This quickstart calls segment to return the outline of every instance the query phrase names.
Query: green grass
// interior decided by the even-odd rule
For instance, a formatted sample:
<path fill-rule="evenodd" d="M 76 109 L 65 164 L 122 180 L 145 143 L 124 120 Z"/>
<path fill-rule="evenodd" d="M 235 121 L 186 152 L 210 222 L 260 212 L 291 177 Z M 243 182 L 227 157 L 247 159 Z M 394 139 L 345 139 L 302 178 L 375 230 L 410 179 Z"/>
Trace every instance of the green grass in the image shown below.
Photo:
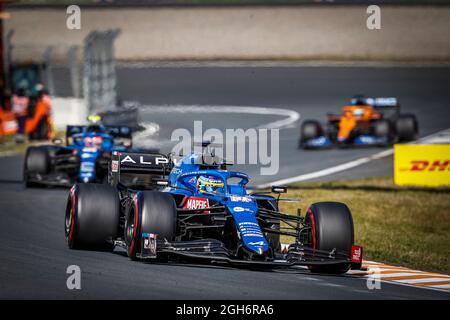
<path fill-rule="evenodd" d="M 321 183 L 303 183 L 292 186 L 289 190 L 287 196 L 291 198 L 301 198 L 304 202 L 296 203 L 284 203 L 280 205 L 281 211 L 294 213 L 298 206 L 302 209 L 303 214 L 311 203 L 322 201 L 338 201 L 346 203 L 352 211 L 355 227 L 355 243 L 364 247 L 364 257 L 368 259 L 426 270 L 450 273 L 450 189 L 427 189 L 398 187 L 394 185 L 391 178 L 372 178 L 367 179 Z M 282 239 L 284 243 L 290 239 Z"/>
<path fill-rule="evenodd" d="M 14 139 L 14 136 L 5 136 L 7 137 L 3 137 L 0 141 L 0 156 L 3 156 L 13 154 L 17 154 L 24 153 L 29 144 L 28 142 L 20 143 L 22 144 L 17 144 Z"/>
<path fill-rule="evenodd" d="M 23 143 L 17 144 L 15 141 L 14 136 L 6 136 L 4 137 L 0 137 L 0 156 L 4 156 L 18 154 L 24 154 L 28 146 L 33 145 L 40 144 L 45 143 L 43 144 L 52 143 L 49 141 L 29 142 L 27 138 Z M 57 138 L 64 139 L 65 135 L 65 131 L 61 130 L 57 130 L 55 135 Z"/>

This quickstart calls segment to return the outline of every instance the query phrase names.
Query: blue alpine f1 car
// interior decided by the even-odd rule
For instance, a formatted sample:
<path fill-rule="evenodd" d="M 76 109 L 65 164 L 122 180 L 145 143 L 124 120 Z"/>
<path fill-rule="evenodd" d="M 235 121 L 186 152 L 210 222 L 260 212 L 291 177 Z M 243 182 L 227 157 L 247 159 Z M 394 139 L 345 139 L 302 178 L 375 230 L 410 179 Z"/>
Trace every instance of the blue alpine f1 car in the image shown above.
<path fill-rule="evenodd" d="M 334 146 L 387 146 L 393 143 L 407 141 L 411 141 L 417 138 L 418 134 L 418 123 L 416 117 L 412 114 L 404 114 L 400 113 L 400 105 L 398 99 L 390 97 L 388 98 L 367 98 L 363 96 L 355 96 L 349 105 L 343 106 L 341 114 L 327 114 L 327 125 L 322 125 L 318 120 L 306 120 L 302 123 L 299 144 L 299 148 L 312 149 L 328 148 Z"/>
<path fill-rule="evenodd" d="M 113 154 L 110 164 L 108 184 L 75 184 L 70 191 L 65 212 L 65 236 L 70 249 L 78 248 L 110 250 L 121 246 L 132 260 L 163 261 L 202 261 L 259 267 L 290 267 L 298 265 L 308 266 L 311 271 L 341 274 L 352 268 L 360 269 L 362 258 L 362 248 L 354 245 L 354 233 L 352 216 L 348 207 L 344 203 L 330 202 L 321 202 L 311 205 L 303 218 L 299 210 L 294 214 L 281 213 L 278 207 L 279 201 L 293 201 L 279 196 L 287 191 L 286 187 L 272 187 L 271 192 L 251 193 L 245 188 L 250 178 L 244 173 L 227 170 L 227 164 L 204 154 L 191 154 L 176 162 L 174 157 L 160 154 L 125 153 L 118 152 Z M 283 246 L 280 242 L 281 234 L 293 240 L 291 244 Z"/>
<path fill-rule="evenodd" d="M 108 168 L 108 164 L 113 151 L 127 151 L 131 146 L 132 140 L 130 128 L 125 126 L 104 126 L 95 122 L 86 126 L 67 126 L 66 133 L 66 146 L 61 145 L 62 141 L 55 140 L 53 145 L 32 146 L 27 149 L 24 165 L 24 180 L 27 186 L 40 186 L 44 185 L 67 186 L 71 186 L 76 182 L 101 182 L 107 179 Z"/>

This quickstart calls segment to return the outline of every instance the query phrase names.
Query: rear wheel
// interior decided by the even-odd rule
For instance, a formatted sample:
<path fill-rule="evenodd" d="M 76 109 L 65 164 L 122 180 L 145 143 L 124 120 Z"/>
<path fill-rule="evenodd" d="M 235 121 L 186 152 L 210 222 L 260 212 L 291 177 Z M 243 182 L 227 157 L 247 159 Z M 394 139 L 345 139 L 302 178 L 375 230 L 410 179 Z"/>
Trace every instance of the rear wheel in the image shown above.
<path fill-rule="evenodd" d="M 175 238 L 176 232 L 176 205 L 172 196 L 167 193 L 152 191 L 143 191 L 136 194 L 133 203 L 129 211 L 126 215 L 126 219 L 124 231 L 124 236 L 127 247 L 128 256 L 133 260 L 139 257 L 137 255 L 141 250 L 141 239 L 142 233 L 156 234 L 158 238 L 171 241 Z"/>
<path fill-rule="evenodd" d="M 349 258 L 351 253 L 351 249 L 354 241 L 354 230 L 352 216 L 350 210 L 345 204 L 337 202 L 320 202 L 312 205 L 308 210 L 304 221 L 311 226 L 311 239 L 310 244 L 312 248 L 319 250 L 331 251 L 335 249 L 339 251 L 348 253 Z M 340 274 L 347 272 L 350 267 L 350 263 L 321 266 L 313 266 L 309 269 L 313 272 L 323 273 Z"/>
<path fill-rule="evenodd" d="M 67 202 L 65 218 L 65 235 L 68 246 L 72 249 L 94 249 L 111 251 L 115 248 L 111 241 L 117 237 L 119 224 L 120 206 L 117 190 L 113 187 L 108 185 L 94 184 L 75 184 L 70 191 Z"/>
<path fill-rule="evenodd" d="M 418 133 L 418 123 L 416 118 L 415 115 L 411 114 L 402 114 L 404 115 L 400 115 L 396 121 L 396 130 L 399 142 L 400 141 L 407 141 L 405 142 L 412 141 L 416 139 L 417 139 Z"/>

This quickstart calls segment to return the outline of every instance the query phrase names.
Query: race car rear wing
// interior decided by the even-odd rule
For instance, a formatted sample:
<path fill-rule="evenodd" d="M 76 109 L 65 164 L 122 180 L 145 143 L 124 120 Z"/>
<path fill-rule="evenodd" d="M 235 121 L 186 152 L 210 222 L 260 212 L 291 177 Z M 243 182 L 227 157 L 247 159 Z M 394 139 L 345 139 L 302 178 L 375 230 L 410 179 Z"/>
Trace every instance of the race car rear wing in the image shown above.
<path fill-rule="evenodd" d="M 112 136 L 116 144 L 123 144 L 129 147 L 131 146 L 132 133 L 132 129 L 127 126 L 104 126 L 106 133 Z M 75 134 L 79 134 L 83 132 L 83 130 L 88 126 L 82 125 L 67 125 L 66 128 L 66 144 L 69 145 L 73 143 L 72 138 Z"/>
<path fill-rule="evenodd" d="M 132 136 L 132 130 L 130 127 L 126 126 L 104 126 L 106 132 L 114 138 L 131 138 Z M 69 137 L 73 136 L 73 135 L 82 133 L 83 131 L 87 126 L 83 125 L 67 125 L 66 128 L 66 138 Z"/>
<path fill-rule="evenodd" d="M 114 138 L 120 138 L 131 139 L 132 135 L 132 130 L 130 127 L 126 126 L 105 126 L 106 132 L 112 136 Z"/>
<path fill-rule="evenodd" d="M 145 185 L 149 186 L 164 185 L 168 175 L 172 168 L 172 162 L 168 157 L 162 154 L 129 153 L 113 152 L 108 171 L 109 171 L 108 180 L 110 184 L 115 185 L 121 183 L 129 186 L 132 185 Z"/>
<path fill-rule="evenodd" d="M 397 108 L 400 108 L 400 104 L 397 98 L 393 97 L 377 97 L 373 98 L 369 97 L 356 97 L 352 98 L 351 103 L 353 105 L 360 103 L 362 103 L 373 106 L 376 109 Z"/>

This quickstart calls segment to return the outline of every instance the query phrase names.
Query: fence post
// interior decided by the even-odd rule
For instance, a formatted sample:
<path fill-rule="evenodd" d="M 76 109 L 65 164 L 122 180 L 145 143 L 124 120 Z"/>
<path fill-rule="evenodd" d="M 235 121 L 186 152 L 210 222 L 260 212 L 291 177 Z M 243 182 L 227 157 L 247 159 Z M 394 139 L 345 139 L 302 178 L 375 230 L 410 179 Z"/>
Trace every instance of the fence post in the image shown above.
<path fill-rule="evenodd" d="M 9 78 L 10 76 L 10 68 L 12 60 L 12 55 L 13 45 L 11 40 L 14 34 L 14 30 L 12 29 L 13 30 L 9 30 L 6 36 L 5 42 L 6 48 L 6 53 L 4 65 L 5 79 L 5 88 L 9 90 L 11 89 L 10 84 Z"/>
<path fill-rule="evenodd" d="M 45 84 L 48 89 L 49 93 L 51 96 L 55 95 L 55 89 L 53 79 L 52 68 L 51 55 L 52 57 L 53 48 L 52 46 L 48 46 L 43 55 L 43 59 L 45 67 Z"/>
<path fill-rule="evenodd" d="M 84 67 L 83 81 L 84 89 L 84 94 L 87 106 L 90 113 L 114 109 L 116 105 L 116 79 L 114 49 L 114 40 L 121 33 L 119 29 L 102 32 L 93 31 L 85 38 L 84 45 L 84 55 L 83 59 Z"/>
<path fill-rule="evenodd" d="M 79 98 L 81 97 L 80 78 L 79 68 L 78 63 L 78 47 L 76 46 L 71 46 L 68 51 L 68 59 L 69 69 L 71 81 L 71 85 L 72 93 L 74 97 Z"/>

